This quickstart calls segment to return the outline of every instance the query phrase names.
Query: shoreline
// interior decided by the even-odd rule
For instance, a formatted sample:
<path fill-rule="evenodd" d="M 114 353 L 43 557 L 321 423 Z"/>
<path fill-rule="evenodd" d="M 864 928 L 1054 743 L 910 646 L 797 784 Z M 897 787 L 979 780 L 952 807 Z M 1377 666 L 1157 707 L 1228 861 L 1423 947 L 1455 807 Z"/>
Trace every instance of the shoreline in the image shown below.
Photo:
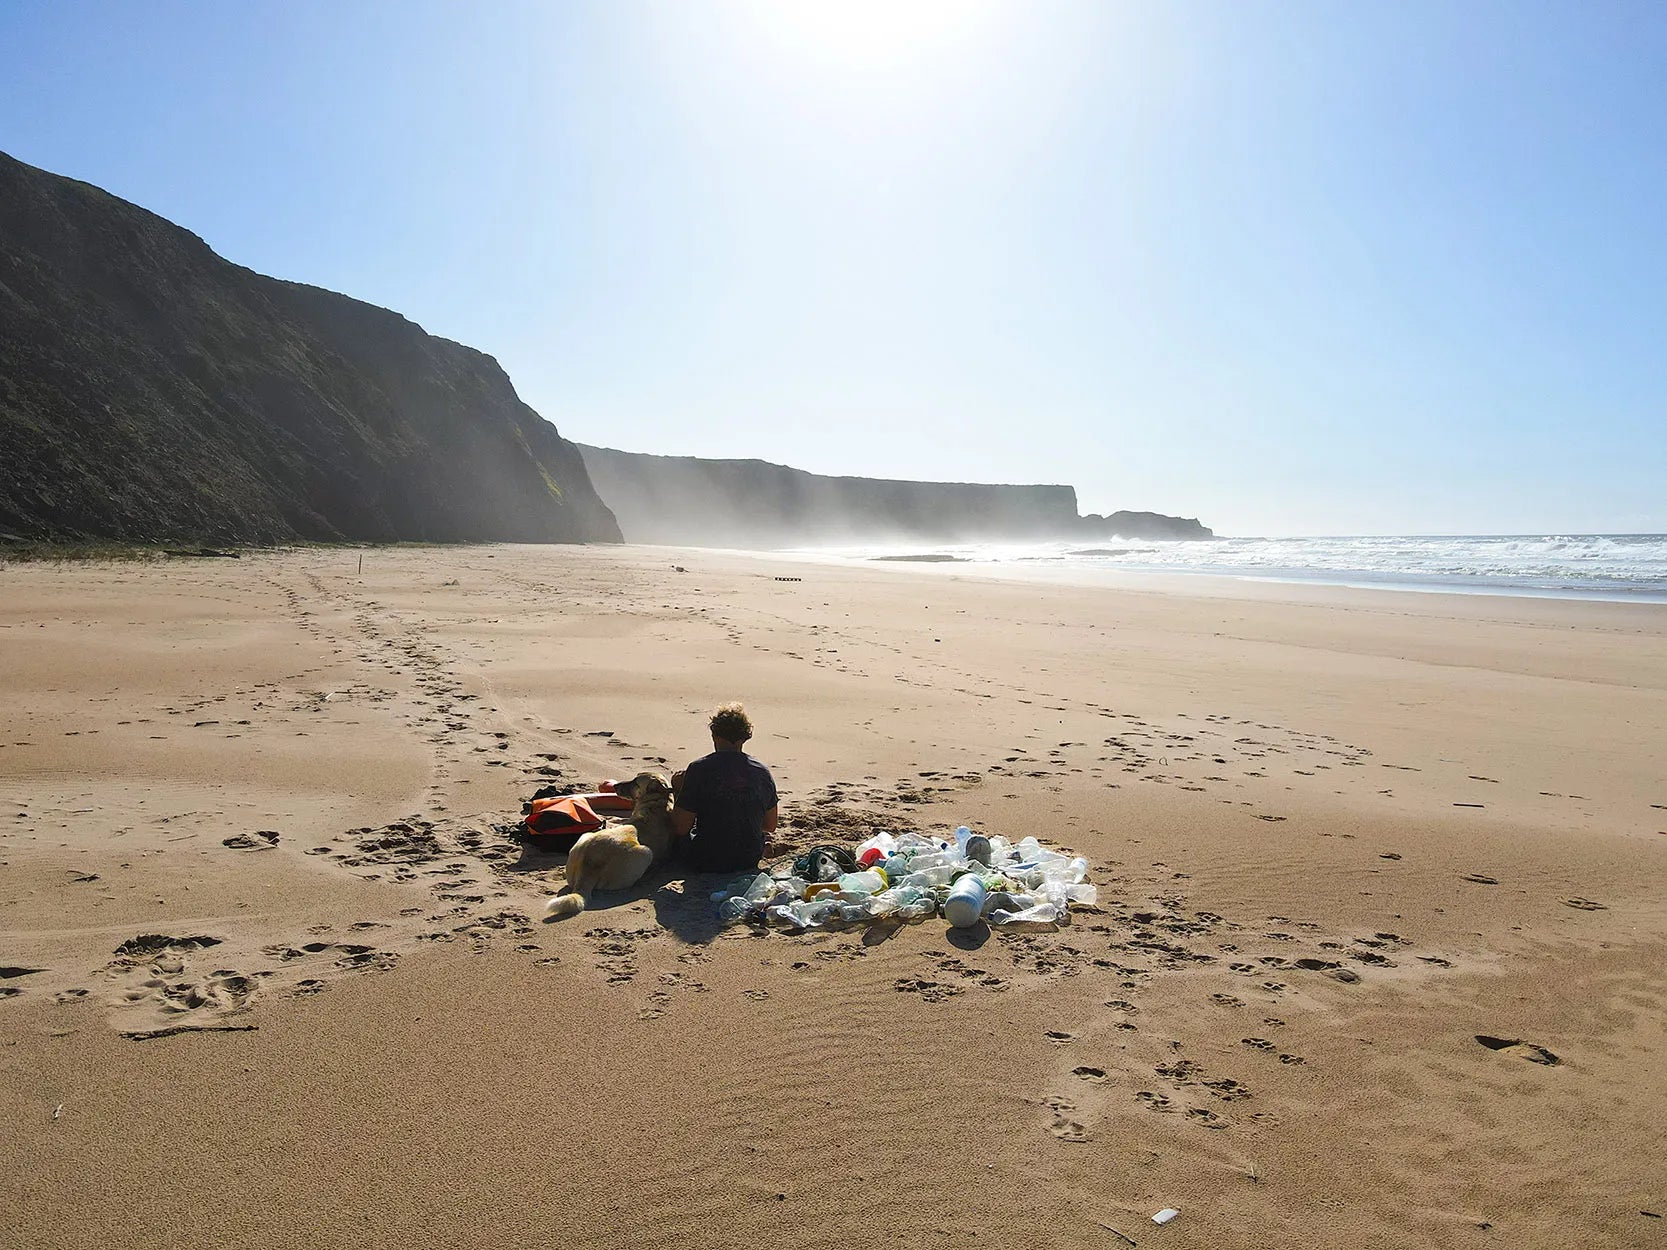
<path fill-rule="evenodd" d="M 184 550 L 160 543 L 34 542 L 0 543 L 0 567 L 46 562 L 153 562 L 173 558 L 271 554 L 310 550 L 331 551 L 468 550 L 478 548 L 606 547 L 805 561 L 818 564 L 937 566 L 999 578 L 1032 578 L 1070 585 L 1139 588 L 1139 579 L 1173 577 L 1300 587 L 1304 586 L 1426 595 L 1473 596 L 1667 606 L 1667 585 L 1640 580 L 1559 585 L 1517 576 L 1452 575 L 1296 566 L 1244 569 L 1227 566 L 1178 566 L 1071 562 L 1070 557 L 1100 553 L 1068 552 L 1048 556 L 1020 555 L 989 559 L 947 551 L 964 543 L 924 544 L 919 551 L 854 554 L 848 549 L 684 547 L 649 543 L 379 543 L 344 541 L 338 543 L 310 542 Z M 1663 538 L 1667 536 L 1639 535 L 1571 535 L 1594 538 Z M 1534 535 L 1484 535 L 1488 539 L 1534 539 Z M 1410 539 L 1472 536 L 1410 535 Z M 1302 541 L 1281 538 L 1237 541 Z"/>

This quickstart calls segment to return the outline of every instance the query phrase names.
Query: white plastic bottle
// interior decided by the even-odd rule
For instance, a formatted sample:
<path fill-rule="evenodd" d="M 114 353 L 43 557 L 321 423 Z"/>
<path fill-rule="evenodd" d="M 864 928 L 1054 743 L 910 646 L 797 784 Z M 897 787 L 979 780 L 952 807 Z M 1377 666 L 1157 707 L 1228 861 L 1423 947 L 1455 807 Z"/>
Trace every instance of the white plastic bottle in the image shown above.
<path fill-rule="evenodd" d="M 987 889 L 982 879 L 973 873 L 967 873 L 958 878 L 951 887 L 943 907 L 945 919 L 951 927 L 958 928 L 969 927 L 981 920 Z"/>

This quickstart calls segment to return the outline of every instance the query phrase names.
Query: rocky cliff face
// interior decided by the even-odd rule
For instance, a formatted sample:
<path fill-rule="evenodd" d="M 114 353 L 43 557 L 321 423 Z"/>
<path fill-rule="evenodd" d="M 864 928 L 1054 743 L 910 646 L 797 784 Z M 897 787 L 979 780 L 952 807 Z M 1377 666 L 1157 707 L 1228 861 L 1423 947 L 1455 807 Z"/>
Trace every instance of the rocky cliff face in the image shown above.
<path fill-rule="evenodd" d="M 1074 488 L 1062 485 L 994 485 L 920 482 L 822 476 L 758 460 L 717 460 L 632 453 L 579 445 L 598 492 L 618 517 L 627 541 L 681 545 L 768 548 L 887 541 L 951 542 L 1122 537 L 1205 538 L 1212 534 L 1197 522 L 1147 513 L 1116 513 L 1109 517 L 1079 517 Z"/>
<path fill-rule="evenodd" d="M 506 374 L 490 356 L 429 334 L 398 314 L 316 288 L 272 279 L 225 261 L 190 232 L 89 185 L 47 173 L 0 154 L 0 531 L 28 538 L 104 538 L 124 540 L 619 541 L 618 525 L 593 488 L 578 450 L 518 398 Z"/>

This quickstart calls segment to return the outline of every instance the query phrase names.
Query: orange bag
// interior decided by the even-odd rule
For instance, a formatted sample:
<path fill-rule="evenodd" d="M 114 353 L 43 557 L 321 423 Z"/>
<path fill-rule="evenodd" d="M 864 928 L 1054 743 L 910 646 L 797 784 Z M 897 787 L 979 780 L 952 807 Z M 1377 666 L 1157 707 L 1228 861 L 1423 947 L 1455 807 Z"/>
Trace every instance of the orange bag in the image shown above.
<path fill-rule="evenodd" d="M 605 821 L 595 811 L 584 796 L 562 796 L 535 800 L 524 821 L 530 833 L 542 835 L 576 835 L 602 828 Z"/>

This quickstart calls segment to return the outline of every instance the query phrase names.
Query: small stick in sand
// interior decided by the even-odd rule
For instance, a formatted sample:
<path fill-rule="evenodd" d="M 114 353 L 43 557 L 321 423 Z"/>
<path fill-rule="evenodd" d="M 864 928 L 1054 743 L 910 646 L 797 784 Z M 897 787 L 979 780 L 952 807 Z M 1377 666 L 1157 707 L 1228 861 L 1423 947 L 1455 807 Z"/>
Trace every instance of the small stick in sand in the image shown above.
<path fill-rule="evenodd" d="M 51 1117 L 52 1121 L 56 1122 L 60 1119 L 64 1104 L 60 1102 L 55 1106 Z"/>
<path fill-rule="evenodd" d="M 1109 1224 L 1096 1220 L 1095 1223 L 1101 1228 L 1114 1234 L 1133 1248 L 1137 1245 L 1134 1239 Z"/>

